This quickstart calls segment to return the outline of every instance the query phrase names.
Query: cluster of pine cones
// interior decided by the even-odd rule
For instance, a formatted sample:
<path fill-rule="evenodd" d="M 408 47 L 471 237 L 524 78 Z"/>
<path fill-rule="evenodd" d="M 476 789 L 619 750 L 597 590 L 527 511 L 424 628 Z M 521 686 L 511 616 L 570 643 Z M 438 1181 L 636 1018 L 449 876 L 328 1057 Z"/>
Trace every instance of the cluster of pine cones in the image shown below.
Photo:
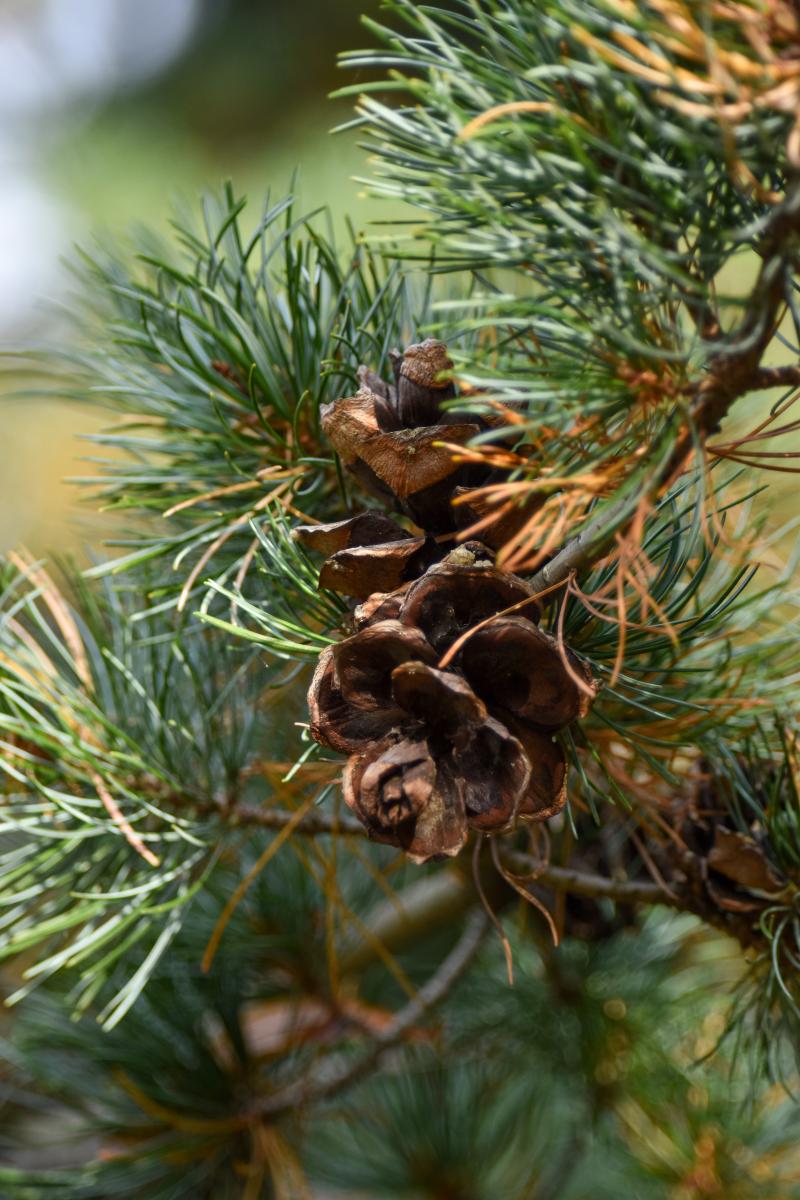
<path fill-rule="evenodd" d="M 431 339 L 392 356 L 395 380 L 391 386 L 366 367 L 359 368 L 360 390 L 323 408 L 322 426 L 346 468 L 365 489 L 414 524 L 413 532 L 380 511 L 369 511 L 330 525 L 300 526 L 294 533 L 308 548 L 326 554 L 319 585 L 352 598 L 354 633 L 322 653 L 308 694 L 312 734 L 322 745 L 349 756 L 344 773 L 344 798 L 374 839 L 400 847 L 416 862 L 459 853 L 471 829 L 489 833 L 510 829 L 519 820 L 543 820 L 560 811 L 566 800 L 566 761 L 554 734 L 587 712 L 596 689 L 587 666 L 538 626 L 540 611 L 530 584 L 495 565 L 491 544 L 468 541 L 458 545 L 454 535 L 465 506 L 452 501 L 488 480 L 486 469 L 458 463 L 443 443 L 463 445 L 486 427 L 483 419 L 441 408 L 456 395 L 445 345 Z"/>

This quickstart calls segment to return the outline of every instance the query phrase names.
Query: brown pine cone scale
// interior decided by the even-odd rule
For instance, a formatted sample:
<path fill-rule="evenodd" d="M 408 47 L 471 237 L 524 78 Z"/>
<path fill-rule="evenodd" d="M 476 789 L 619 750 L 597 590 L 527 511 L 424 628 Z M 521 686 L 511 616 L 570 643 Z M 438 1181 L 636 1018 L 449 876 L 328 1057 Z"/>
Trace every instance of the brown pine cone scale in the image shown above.
<path fill-rule="evenodd" d="M 411 535 L 388 516 L 376 511 L 365 511 L 349 519 L 329 524 L 296 526 L 292 536 L 311 550 L 329 555 L 320 572 L 318 586 L 364 601 L 373 593 L 394 591 L 403 581 L 416 577 L 430 561 L 427 539 Z"/>
<path fill-rule="evenodd" d="M 396 383 L 388 384 L 366 365 L 357 371 L 360 387 L 354 396 L 343 397 L 321 408 L 322 427 L 345 467 L 367 492 L 398 508 L 429 533 L 440 533 L 455 529 L 456 514 L 451 505 L 455 488 L 483 483 L 488 472 L 453 462 L 453 451 L 442 444 L 467 445 L 485 426 L 479 417 L 444 411 L 441 406 L 457 394 L 452 378 L 453 364 L 443 343 L 432 338 L 390 354 Z"/>

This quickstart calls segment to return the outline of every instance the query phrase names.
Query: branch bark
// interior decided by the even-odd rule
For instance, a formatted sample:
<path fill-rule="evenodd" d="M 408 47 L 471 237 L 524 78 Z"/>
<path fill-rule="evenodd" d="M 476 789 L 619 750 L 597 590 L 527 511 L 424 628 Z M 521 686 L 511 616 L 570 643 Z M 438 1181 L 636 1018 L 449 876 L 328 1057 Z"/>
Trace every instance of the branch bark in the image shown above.
<path fill-rule="evenodd" d="M 544 864 L 527 854 L 518 851 L 510 850 L 502 853 L 503 864 L 515 874 L 530 877 L 530 882 L 548 887 L 559 892 L 567 892 L 595 899 L 606 898 L 625 903 L 660 904 L 675 908 L 683 908 L 680 897 L 651 881 L 638 881 L 618 880 L 583 872 L 576 869 Z"/>
<path fill-rule="evenodd" d="M 764 390 L 777 387 L 786 388 L 795 388 L 800 387 L 800 366 L 788 365 L 769 367 L 759 367 L 755 373 L 751 386 L 751 390 Z"/>
<path fill-rule="evenodd" d="M 307 814 L 299 823 L 294 832 L 307 836 L 338 834 L 352 836 L 367 837 L 367 832 L 358 820 L 345 814 L 334 815 L 316 810 Z M 228 814 L 220 813 L 231 826 L 241 825 L 252 826 L 279 831 L 292 819 L 293 813 L 288 810 L 273 808 L 263 808 L 252 806 L 238 805 Z"/>
<path fill-rule="evenodd" d="M 700 903 L 693 889 L 670 890 L 651 880 L 632 880 L 611 878 L 574 868 L 544 863 L 528 854 L 506 846 L 501 844 L 502 865 L 526 882 L 553 890 L 593 899 L 606 899 L 625 904 L 661 905 L 690 913 L 744 941 L 740 933 L 730 928 L 729 917 L 721 925 L 719 915 Z M 398 905 L 385 905 L 374 916 L 375 929 L 381 944 L 394 951 L 431 929 L 456 920 L 474 903 L 475 895 L 468 877 L 451 868 L 422 878 L 398 897 Z M 294 832 L 310 836 L 339 833 L 367 838 L 367 833 L 357 820 L 347 817 L 337 818 L 324 813 L 312 813 L 300 822 Z M 236 810 L 237 823 L 281 830 L 293 815 L 287 810 L 240 808 Z M 342 968 L 350 972 L 362 969 L 374 958 L 374 947 L 354 940 L 343 947 Z M 492 903 L 502 907 L 503 895 L 493 895 Z M 508 888 L 509 899 L 514 893 Z"/>

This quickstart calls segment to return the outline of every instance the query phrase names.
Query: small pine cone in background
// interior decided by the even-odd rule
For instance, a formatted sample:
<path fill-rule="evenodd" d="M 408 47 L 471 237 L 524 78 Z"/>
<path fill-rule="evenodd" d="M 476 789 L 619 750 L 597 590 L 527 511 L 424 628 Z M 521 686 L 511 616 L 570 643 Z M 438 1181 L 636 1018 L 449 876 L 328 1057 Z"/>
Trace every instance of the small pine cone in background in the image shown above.
<path fill-rule="evenodd" d="M 566 761 L 552 734 L 587 713 L 595 688 L 588 668 L 567 650 L 568 667 L 556 642 L 537 627 L 539 613 L 528 583 L 493 566 L 489 552 L 463 546 L 392 592 L 372 595 L 355 612 L 356 633 L 322 653 L 308 694 L 312 734 L 322 745 L 350 756 L 344 772 L 344 798 L 374 839 L 400 847 L 416 862 L 460 852 L 470 828 L 490 833 L 511 828 L 517 820 L 544 820 L 562 809 L 566 798 Z M 458 641 L 459 648 L 444 670 L 437 664 Z M 504 616 L 497 615 L 516 604 L 521 608 Z"/>
<path fill-rule="evenodd" d="M 750 940 L 748 931 L 759 915 L 786 887 L 786 883 L 771 862 L 763 831 L 756 827 L 746 831 L 734 828 L 735 818 L 724 794 L 730 791 L 730 780 L 717 779 L 708 760 L 701 760 L 699 777 L 691 795 L 674 803 L 669 819 L 676 837 L 661 848 L 658 858 L 667 880 L 702 918 L 728 930 L 745 944 Z M 771 764 L 765 764 L 765 770 L 772 770 Z"/>
<path fill-rule="evenodd" d="M 339 399 L 321 408 L 322 426 L 344 465 L 364 489 L 412 519 L 422 530 L 434 535 L 448 532 L 477 519 L 469 508 L 453 505 L 453 500 L 496 477 L 482 464 L 455 463 L 452 449 L 440 444 L 465 445 L 489 425 L 485 418 L 443 410 L 441 405 L 457 395 L 452 378 L 453 365 L 444 342 L 428 339 L 391 355 L 396 383 L 389 384 L 364 365 L 357 371 L 361 386 L 354 396 Z M 513 524 L 519 527 L 543 501 L 540 496 L 532 496 Z M 481 536 L 496 548 L 509 536 L 508 520 L 497 541 L 490 527 Z"/>

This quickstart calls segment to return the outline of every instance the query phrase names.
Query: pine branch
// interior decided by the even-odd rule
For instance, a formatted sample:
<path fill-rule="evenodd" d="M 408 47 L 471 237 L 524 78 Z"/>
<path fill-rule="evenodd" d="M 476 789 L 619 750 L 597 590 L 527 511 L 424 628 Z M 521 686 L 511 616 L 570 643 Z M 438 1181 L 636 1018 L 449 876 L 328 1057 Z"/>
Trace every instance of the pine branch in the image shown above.
<path fill-rule="evenodd" d="M 312 811 L 301 819 L 293 831 L 303 836 L 336 835 L 363 837 L 367 836 L 365 829 L 357 819 L 344 814 L 329 814 L 324 812 Z M 244 804 L 237 804 L 224 819 L 233 827 L 240 826 L 250 826 L 277 831 L 282 830 L 295 816 L 291 811 L 274 808 L 258 808 Z"/>
<path fill-rule="evenodd" d="M 262 684 L 245 656 L 232 674 L 222 641 L 201 630 L 132 622 L 130 608 L 134 598 L 69 577 L 72 602 L 42 569 L 19 565 L 0 574 L 0 897 L 7 913 L 0 925 L 0 958 L 29 954 L 25 981 L 15 999 L 65 969 L 76 972 L 75 1004 L 79 1010 L 106 1000 L 100 1019 L 113 1025 L 129 1010 L 181 926 L 216 859 L 220 824 L 198 812 L 220 794 L 235 796 L 261 723 L 252 706 Z M 179 794 L 195 806 L 173 803 Z"/>
<path fill-rule="evenodd" d="M 752 390 L 764 390 L 772 388 L 795 388 L 800 387 L 800 367 L 789 365 L 771 367 L 759 367 L 754 373 L 752 385 Z"/>
<path fill-rule="evenodd" d="M 794 177 L 782 202 L 770 213 L 761 242 L 762 267 L 744 307 L 745 313 L 737 329 L 715 348 L 706 373 L 697 386 L 684 431 L 675 436 L 676 420 L 666 426 L 654 449 L 655 467 L 648 465 L 626 480 L 622 497 L 603 503 L 596 515 L 533 576 L 531 583 L 539 592 L 591 567 L 607 550 L 616 533 L 622 532 L 639 507 L 657 496 L 685 467 L 688 459 L 720 423 L 737 399 L 764 384 L 760 369 L 761 358 L 773 338 L 781 306 L 788 302 L 791 274 L 797 263 L 797 236 L 800 231 L 800 179 Z"/>
<path fill-rule="evenodd" d="M 768 79 L 775 58 L 753 41 L 748 11 L 713 12 L 704 25 L 694 11 L 681 17 L 681 36 L 659 5 L 549 4 L 543 21 L 519 0 L 490 0 L 445 14 L 399 1 L 391 5 L 400 30 L 371 26 L 386 49 L 347 55 L 345 65 L 387 67 L 392 90 L 407 90 L 414 103 L 394 109 L 376 97 L 384 83 L 359 87 L 361 120 L 377 159 L 375 191 L 402 195 L 429 213 L 423 235 L 436 239 L 438 261 L 461 267 L 511 266 L 528 285 L 522 298 L 496 293 L 484 278 L 483 312 L 468 318 L 465 307 L 449 306 L 472 330 L 506 330 L 501 354 L 463 355 L 459 366 L 468 381 L 520 409 L 520 427 L 534 444 L 547 427 L 547 460 L 535 454 L 519 476 L 535 482 L 543 466 L 561 478 L 606 480 L 581 533 L 549 543 L 545 526 L 540 540 L 561 548 L 535 579 L 539 590 L 586 570 L 681 469 L 739 395 L 759 386 L 758 361 L 770 336 L 791 253 L 778 262 L 795 221 L 788 121 L 777 103 L 753 99 L 733 116 L 737 147 L 731 164 L 727 128 L 712 103 L 691 106 L 693 80 L 701 94 L 723 94 L 740 71 Z M 715 282 L 723 265 L 759 241 L 764 266 L 744 317 L 734 334 L 722 335 L 721 323 L 737 302 L 718 295 Z M 733 74 L 722 83 L 714 68 L 715 37 Z"/>
<path fill-rule="evenodd" d="M 500 853 L 503 863 L 519 877 L 521 882 L 548 887 L 558 892 L 566 892 L 594 899 L 609 899 L 625 904 L 663 905 L 679 909 L 683 907 L 679 897 L 657 883 L 646 881 L 611 879 L 572 868 L 562 867 L 540 861 L 528 854 L 503 848 Z"/>
<path fill-rule="evenodd" d="M 476 912 L 468 921 L 465 929 L 457 944 L 415 996 L 374 1039 L 374 1045 L 354 1062 L 329 1062 L 309 1079 L 302 1079 L 257 1103 L 253 1109 L 253 1115 L 274 1117 L 287 1112 L 293 1112 L 328 1099 L 355 1084 L 379 1066 L 381 1060 L 419 1021 L 444 1000 L 471 964 L 490 927 L 489 918 L 482 912 Z"/>
<path fill-rule="evenodd" d="M 564 868 L 541 862 L 531 856 L 504 846 L 501 851 L 502 860 L 512 870 L 521 875 L 530 875 L 535 883 L 593 898 L 608 898 L 625 903 L 664 904 L 673 907 L 681 907 L 677 897 L 657 884 L 648 882 L 611 880 L 574 869 Z M 295 831 L 305 836 L 344 834 L 348 836 L 369 837 L 364 826 L 354 818 L 317 813 L 311 813 L 296 824 Z M 251 825 L 276 830 L 284 828 L 293 817 L 291 812 L 274 809 L 261 810 L 240 806 L 233 811 L 230 820 L 233 825 Z M 451 888 L 445 887 L 441 897 L 437 896 L 436 908 L 446 905 L 449 913 Z M 404 903 L 403 912 L 397 920 L 401 928 L 406 921 Z M 455 895 L 460 896 L 461 886 L 454 880 Z"/>

